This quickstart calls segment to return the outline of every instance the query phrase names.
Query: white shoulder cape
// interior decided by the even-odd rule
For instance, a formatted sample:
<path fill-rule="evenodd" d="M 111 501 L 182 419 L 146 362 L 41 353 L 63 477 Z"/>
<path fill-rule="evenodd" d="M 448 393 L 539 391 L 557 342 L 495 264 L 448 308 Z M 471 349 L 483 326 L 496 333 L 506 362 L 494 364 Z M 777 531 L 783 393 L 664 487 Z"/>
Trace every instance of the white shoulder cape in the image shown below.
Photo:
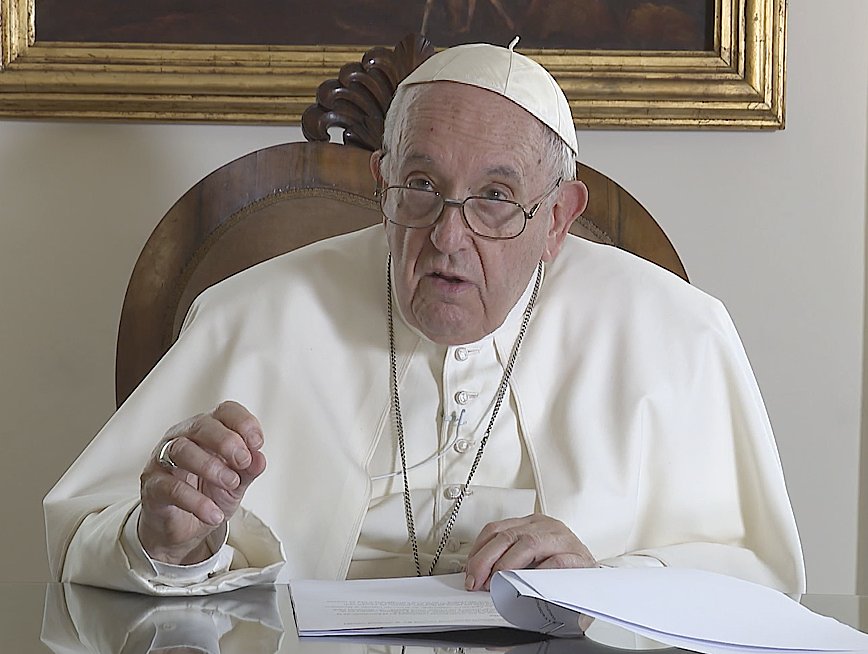
<path fill-rule="evenodd" d="M 256 266 L 204 292 L 193 305 L 178 341 L 100 432 L 44 500 L 50 567 L 56 579 L 148 593 L 203 594 L 257 583 L 294 578 L 341 578 L 346 574 L 371 492 L 366 467 L 379 437 L 391 438 L 385 300 L 386 245 L 381 225 L 312 245 Z M 558 258 L 549 266 L 511 383 L 542 510 L 568 524 L 598 559 L 614 565 L 639 562 L 701 568 L 736 575 L 795 593 L 805 589 L 800 545 L 772 432 L 760 394 L 736 331 L 722 304 L 666 271 L 622 251 L 569 236 Z M 182 589 L 163 586 L 132 571 L 119 536 L 126 517 L 138 502 L 140 470 L 167 428 L 228 398 L 242 402 L 263 424 L 268 469 L 246 494 L 242 510 L 230 523 L 230 542 L 243 556 L 231 571 Z M 405 370 L 417 336 L 403 328 L 396 336 L 400 373 Z M 512 343 L 496 341 L 503 361 Z"/>

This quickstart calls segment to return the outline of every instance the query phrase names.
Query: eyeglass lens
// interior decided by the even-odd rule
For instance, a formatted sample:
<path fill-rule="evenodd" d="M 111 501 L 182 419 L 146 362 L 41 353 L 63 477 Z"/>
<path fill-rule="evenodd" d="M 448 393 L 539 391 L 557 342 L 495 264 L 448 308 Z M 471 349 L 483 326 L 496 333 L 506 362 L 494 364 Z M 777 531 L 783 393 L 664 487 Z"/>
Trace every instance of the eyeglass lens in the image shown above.
<path fill-rule="evenodd" d="M 472 231 L 483 236 L 506 238 L 518 235 L 523 230 L 525 222 L 525 211 L 518 205 L 510 201 L 475 197 L 470 197 L 461 202 L 447 201 L 451 204 L 461 205 L 464 218 Z M 430 191 L 399 187 L 389 187 L 383 191 L 382 206 L 384 214 L 390 221 L 403 226 L 419 228 L 433 225 L 442 213 L 446 201 L 438 194 Z"/>

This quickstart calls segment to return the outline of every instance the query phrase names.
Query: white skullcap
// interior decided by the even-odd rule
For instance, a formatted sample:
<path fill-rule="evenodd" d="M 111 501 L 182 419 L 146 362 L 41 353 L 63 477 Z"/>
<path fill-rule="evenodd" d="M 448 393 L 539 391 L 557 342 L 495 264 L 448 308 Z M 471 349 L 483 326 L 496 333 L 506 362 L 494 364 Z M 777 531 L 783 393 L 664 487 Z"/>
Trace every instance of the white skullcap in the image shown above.
<path fill-rule="evenodd" d="M 398 87 L 438 81 L 449 81 L 471 85 L 494 92 L 514 102 L 550 128 L 563 140 L 577 157 L 578 151 L 576 132 L 567 100 L 562 90 L 549 72 L 539 64 L 526 56 L 512 51 L 519 38 L 515 38 L 508 48 L 486 44 L 468 44 L 451 47 L 435 54 L 426 60 L 400 83 Z"/>

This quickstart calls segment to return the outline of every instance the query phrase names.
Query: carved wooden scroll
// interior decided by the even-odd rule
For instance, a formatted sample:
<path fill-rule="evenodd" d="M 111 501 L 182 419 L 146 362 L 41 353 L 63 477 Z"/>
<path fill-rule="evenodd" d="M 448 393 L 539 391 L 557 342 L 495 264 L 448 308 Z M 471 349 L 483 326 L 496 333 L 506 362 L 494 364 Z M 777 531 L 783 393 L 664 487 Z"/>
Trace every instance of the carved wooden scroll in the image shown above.
<path fill-rule="evenodd" d="M 434 54 L 435 49 L 426 38 L 418 34 L 409 34 L 393 49 L 375 47 L 366 52 L 359 63 L 348 63 L 341 68 L 337 79 L 328 80 L 319 86 L 316 95 L 316 103 L 307 108 L 302 115 L 302 129 L 307 141 L 329 141 L 328 129 L 335 126 L 343 127 L 343 143 L 372 151 L 377 150 L 382 142 L 385 115 L 399 82 L 427 58 Z"/>

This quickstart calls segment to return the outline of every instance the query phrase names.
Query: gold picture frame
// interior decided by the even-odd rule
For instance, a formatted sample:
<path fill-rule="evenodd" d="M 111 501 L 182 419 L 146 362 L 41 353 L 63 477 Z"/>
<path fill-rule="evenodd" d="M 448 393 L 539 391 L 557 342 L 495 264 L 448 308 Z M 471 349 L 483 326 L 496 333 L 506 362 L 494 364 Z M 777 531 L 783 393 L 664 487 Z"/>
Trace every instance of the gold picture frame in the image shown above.
<path fill-rule="evenodd" d="M 35 31 L 35 0 L 0 0 L 0 117 L 183 121 L 217 121 L 239 123 L 297 124 L 304 109 L 313 102 L 318 84 L 335 76 L 341 65 L 359 59 L 367 47 L 305 46 L 171 45 L 71 42 L 41 43 Z M 786 0 L 715 0 L 714 51 L 697 52 L 541 50 L 521 50 L 544 64 L 560 82 L 570 102 L 576 125 L 581 128 L 690 128 L 783 129 L 784 105 Z"/>

